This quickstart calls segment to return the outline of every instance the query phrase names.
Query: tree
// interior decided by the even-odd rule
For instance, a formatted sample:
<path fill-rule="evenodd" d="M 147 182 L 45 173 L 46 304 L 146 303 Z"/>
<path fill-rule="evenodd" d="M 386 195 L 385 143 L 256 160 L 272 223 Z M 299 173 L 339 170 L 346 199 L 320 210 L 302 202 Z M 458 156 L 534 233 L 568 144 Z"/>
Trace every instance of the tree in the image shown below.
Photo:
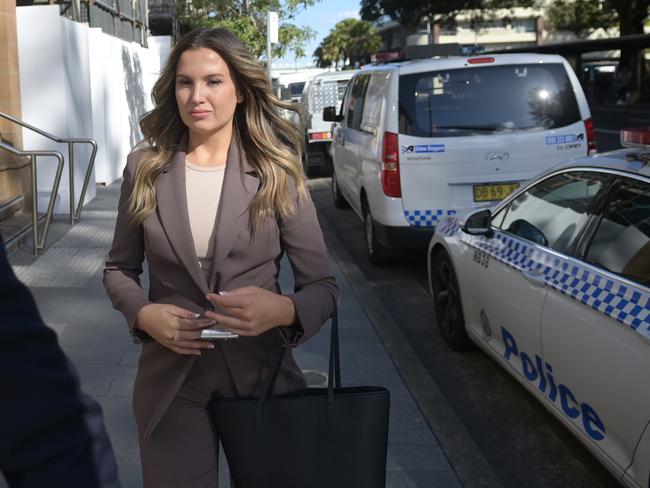
<path fill-rule="evenodd" d="M 342 46 L 343 42 L 340 37 L 340 33 L 332 29 L 329 35 L 325 37 L 317 49 L 314 54 L 316 56 L 319 48 L 323 56 L 319 59 L 317 59 L 317 64 L 329 63 L 331 65 L 333 62 L 338 71 L 338 63 L 342 60 L 343 54 Z"/>
<path fill-rule="evenodd" d="M 617 26 L 616 12 L 611 9 L 604 1 L 592 0 L 555 0 L 546 8 L 547 27 L 554 30 L 565 31 L 569 31 L 575 33 L 578 38 L 585 38 L 599 28 L 608 29 Z"/>
<path fill-rule="evenodd" d="M 328 68 L 332 65 L 332 61 L 326 58 L 323 53 L 323 49 L 322 46 L 318 46 L 320 47 L 317 47 L 313 54 L 313 56 L 316 61 L 316 66 L 319 68 Z"/>
<path fill-rule="evenodd" d="M 361 18 L 365 20 L 374 21 L 387 16 L 406 27 L 412 27 L 418 24 L 424 19 L 430 19 L 431 22 L 451 25 L 455 24 L 455 17 L 462 11 L 472 11 L 472 24 L 477 25 L 486 17 L 491 17 L 494 12 L 500 9 L 511 9 L 515 7 L 533 7 L 537 4 L 536 0 L 361 0 Z"/>
<path fill-rule="evenodd" d="M 621 36 L 644 33 L 644 22 L 647 17 L 650 6 L 650 0 L 554 0 L 547 8 L 547 15 L 551 26 L 558 30 L 567 30 L 573 32 L 580 37 L 587 35 L 600 28 L 618 27 Z"/>
<path fill-rule="evenodd" d="M 606 29 L 617 26 L 621 36 L 640 34 L 644 34 L 644 22 L 648 15 L 650 4 L 650 0 L 554 0 L 547 9 L 550 24 L 557 30 L 566 30 L 574 32 L 578 37 L 583 38 L 601 27 Z M 622 49 L 618 66 L 627 68 L 633 73 L 631 90 L 636 91 L 640 89 L 644 70 L 642 59 L 642 51 L 635 49 Z"/>
<path fill-rule="evenodd" d="M 316 59 L 316 63 L 320 66 L 326 63 L 334 63 L 336 69 L 338 69 L 338 62 L 349 60 L 351 65 L 365 60 L 371 54 L 379 49 L 381 45 L 381 38 L 376 29 L 370 22 L 351 18 L 338 22 L 328 35 L 323 40 L 313 55 Z"/>
<path fill-rule="evenodd" d="M 283 57 L 289 50 L 299 57 L 305 56 L 304 46 L 315 34 L 313 30 L 308 27 L 300 27 L 291 22 L 300 11 L 313 5 L 317 0 L 176 0 L 175 6 L 177 18 L 185 28 L 190 29 L 197 27 L 224 27 L 237 34 L 252 53 L 259 57 L 266 53 L 266 18 L 268 10 L 278 12 L 279 24 L 279 42 L 273 46 L 273 57 Z"/>

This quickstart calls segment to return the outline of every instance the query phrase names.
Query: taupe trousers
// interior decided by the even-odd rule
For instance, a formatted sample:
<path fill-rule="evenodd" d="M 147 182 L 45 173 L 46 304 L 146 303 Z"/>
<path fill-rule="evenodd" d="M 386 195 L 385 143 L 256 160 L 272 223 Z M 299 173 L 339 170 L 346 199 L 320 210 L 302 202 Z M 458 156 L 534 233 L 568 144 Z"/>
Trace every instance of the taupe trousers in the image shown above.
<path fill-rule="evenodd" d="M 220 347 L 213 350 L 204 350 L 202 356 L 197 359 L 150 438 L 143 436 L 139 437 L 144 486 L 160 488 L 177 488 L 181 487 L 204 488 L 216 488 L 218 484 L 218 449 L 219 443 L 206 408 L 213 394 L 218 397 L 236 396 L 236 392 L 233 379 L 227 374 L 222 373 L 228 370 Z"/>
<path fill-rule="evenodd" d="M 211 273 L 207 280 L 199 264 L 191 235 L 185 185 L 185 138 L 179 142 L 178 151 L 156 180 L 156 210 L 139 225 L 132 222 L 128 207 L 137 168 L 145 153 L 139 150 L 130 154 L 125 168 L 114 238 L 104 272 L 104 285 L 113 306 L 123 314 L 135 340 L 142 343 L 133 397 L 147 487 L 161 488 L 163 473 L 173 477 L 172 470 L 184 471 L 185 480 L 209 471 L 216 461 L 216 456 L 194 456 L 199 451 L 204 452 L 215 439 L 203 435 L 208 426 L 205 415 L 188 413 L 202 408 L 184 408 L 194 403 L 200 407 L 205 399 L 204 392 L 197 396 L 187 395 L 196 372 L 197 356 L 178 354 L 155 341 L 134 326 L 139 309 L 150 303 L 173 304 L 200 314 L 214 307 L 206 298 L 207 293 L 255 285 L 278 293 L 279 261 L 285 252 L 291 264 L 295 285 L 294 293 L 289 295 L 295 306 L 298 321 L 291 327 L 277 327 L 257 336 L 217 342 L 208 379 L 200 381 L 224 395 L 250 396 L 257 393 L 260 381 L 266 374 L 274 354 L 282 347 L 295 347 L 315 335 L 331 314 L 339 291 L 329 270 L 327 254 L 313 203 L 310 198 L 299 200 L 295 186 L 290 184 L 290 194 L 296 203 L 296 213 L 285 219 L 270 217 L 253 238 L 248 221 L 248 206 L 259 188 L 260 179 L 233 136 L 229 149 L 220 205 L 215 224 L 215 242 Z M 289 392 L 305 384 L 302 374 L 289 351 L 284 357 L 273 393 Z M 139 278 L 145 257 L 148 263 L 150 287 L 147 294 L 141 287 Z M 200 438 L 202 445 L 191 450 L 190 444 L 196 444 Z M 182 483 L 182 488 L 205 485 Z M 148 477 L 160 472 L 151 484 Z"/>

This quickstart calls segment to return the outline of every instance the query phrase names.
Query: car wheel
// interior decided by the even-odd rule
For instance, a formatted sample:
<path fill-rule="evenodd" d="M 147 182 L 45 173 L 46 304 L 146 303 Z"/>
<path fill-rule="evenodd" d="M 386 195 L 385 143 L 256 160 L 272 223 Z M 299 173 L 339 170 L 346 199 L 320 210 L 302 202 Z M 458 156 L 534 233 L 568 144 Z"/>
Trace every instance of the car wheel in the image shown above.
<path fill-rule="evenodd" d="M 332 172 L 331 181 L 331 187 L 333 198 L 334 203 L 337 208 L 346 208 L 348 205 L 339 188 L 336 173 Z"/>
<path fill-rule="evenodd" d="M 363 202 L 363 211 L 364 233 L 368 258 L 371 263 L 375 265 L 380 265 L 385 263 L 389 257 L 389 253 L 385 247 L 377 240 L 375 229 L 374 221 L 367 202 Z"/>
<path fill-rule="evenodd" d="M 443 337 L 449 346 L 455 350 L 465 350 L 472 346 L 466 331 L 462 308 L 459 286 L 449 255 L 444 251 L 440 251 L 434 258 L 432 266 L 432 285 L 434 297 L 434 303 L 439 327 Z"/>

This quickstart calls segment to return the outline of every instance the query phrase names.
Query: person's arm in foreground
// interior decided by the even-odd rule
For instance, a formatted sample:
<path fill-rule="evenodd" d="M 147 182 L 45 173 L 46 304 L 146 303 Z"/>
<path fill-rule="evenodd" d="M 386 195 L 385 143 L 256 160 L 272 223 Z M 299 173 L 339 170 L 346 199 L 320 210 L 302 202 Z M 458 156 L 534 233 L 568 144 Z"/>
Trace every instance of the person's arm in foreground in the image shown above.
<path fill-rule="evenodd" d="M 11 488 L 62 486 L 70 488 L 119 487 L 116 464 L 110 441 L 104 426 L 101 409 L 97 403 L 82 393 L 75 372 L 59 346 L 55 332 L 43 323 L 30 292 L 15 276 L 7 260 L 4 245 L 0 236 L 0 468 Z"/>

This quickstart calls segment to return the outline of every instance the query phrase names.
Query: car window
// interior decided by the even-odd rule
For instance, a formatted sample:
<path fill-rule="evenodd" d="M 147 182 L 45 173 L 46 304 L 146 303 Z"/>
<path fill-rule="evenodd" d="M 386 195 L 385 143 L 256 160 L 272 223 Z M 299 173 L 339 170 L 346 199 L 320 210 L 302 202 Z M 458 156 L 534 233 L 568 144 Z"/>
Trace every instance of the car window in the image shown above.
<path fill-rule="evenodd" d="M 641 181 L 625 178 L 617 188 L 605 208 L 601 219 L 585 254 L 585 261 L 638 282 L 646 285 L 650 285 L 650 185 Z"/>
<path fill-rule="evenodd" d="M 549 129 L 563 127 L 582 120 L 571 82 L 562 63 L 486 66 L 425 72 L 399 76 L 399 133 L 419 137 L 447 137 Z"/>
<path fill-rule="evenodd" d="M 502 226 L 503 220 L 507 212 L 506 207 L 503 207 L 497 212 L 492 216 L 491 225 L 494 228 L 501 228 Z"/>
<path fill-rule="evenodd" d="M 360 127 L 364 131 L 372 132 L 379 127 L 383 105 L 383 93 L 388 80 L 389 75 L 384 73 L 376 73 L 371 76 L 367 86 Z"/>
<path fill-rule="evenodd" d="M 350 92 L 351 85 L 349 83 L 345 88 L 345 89 L 342 96 L 341 97 L 341 104 L 338 110 L 338 114 L 342 117 L 344 117 L 346 113 L 349 100 Z"/>
<path fill-rule="evenodd" d="M 302 94 L 305 84 L 304 80 L 303 82 L 299 82 L 291 83 L 288 86 L 289 91 L 292 97 L 293 96 L 298 96 Z"/>
<path fill-rule="evenodd" d="M 346 118 L 348 127 L 353 129 L 360 130 L 360 127 L 363 110 L 364 97 L 370 76 L 366 75 L 364 76 L 360 76 L 355 80 L 350 92 Z"/>
<path fill-rule="evenodd" d="M 588 218 L 595 197 L 600 191 L 613 177 L 608 174 L 593 172 L 566 172 L 546 178 L 517 197 L 507 206 L 505 216 L 501 224 L 501 230 L 560 252 L 568 252 Z"/>

